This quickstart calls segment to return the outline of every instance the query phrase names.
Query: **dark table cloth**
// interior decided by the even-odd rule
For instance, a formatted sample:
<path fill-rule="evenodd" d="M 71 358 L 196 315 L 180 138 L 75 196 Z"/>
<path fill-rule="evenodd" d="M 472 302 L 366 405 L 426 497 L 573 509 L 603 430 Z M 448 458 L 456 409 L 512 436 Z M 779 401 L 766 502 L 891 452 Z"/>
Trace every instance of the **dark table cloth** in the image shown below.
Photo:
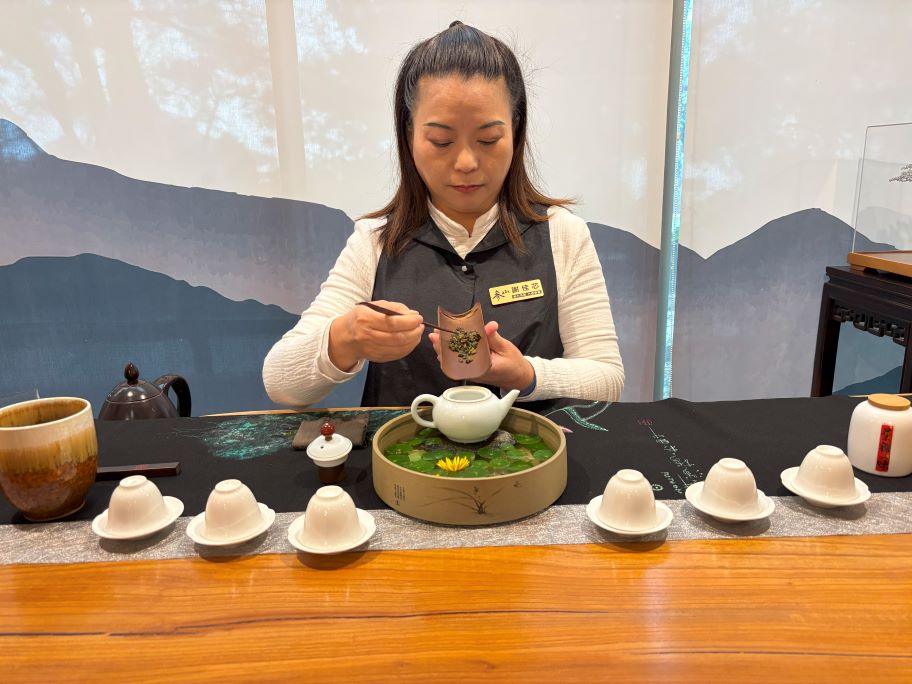
<path fill-rule="evenodd" d="M 568 485 L 557 504 L 583 504 L 602 492 L 609 478 L 620 468 L 637 468 L 651 481 L 658 499 L 683 498 L 685 487 L 704 478 L 708 470 L 720 457 L 742 458 L 753 471 L 759 488 L 769 495 L 790 495 L 778 478 L 784 468 L 799 465 L 806 452 L 821 443 L 846 448 L 850 415 L 860 399 L 835 396 L 823 398 L 799 398 L 696 403 L 675 399 L 646 403 L 616 403 L 564 400 L 541 412 L 567 430 Z M 100 466 L 179 461 L 182 470 L 178 476 L 153 478 L 163 494 L 179 497 L 185 504 L 184 516 L 203 512 L 210 489 L 220 480 L 237 477 L 251 488 L 257 499 L 279 512 L 303 511 L 311 495 L 321 486 L 315 466 L 304 452 L 292 450 L 292 440 L 302 420 L 330 413 L 310 413 L 97 422 Z M 370 445 L 353 450 L 346 465 L 347 479 L 341 484 L 353 497 L 358 507 L 369 510 L 386 507 L 373 490 L 370 471 Z M 94 484 L 84 508 L 67 520 L 89 520 L 104 510 L 118 481 L 102 481 Z M 855 472 L 874 492 L 906 491 L 912 488 L 912 478 L 887 478 Z M 379 409 L 370 411 L 368 436 L 403 411 Z M 0 524 L 26 522 L 5 500 L 0 501 Z"/>

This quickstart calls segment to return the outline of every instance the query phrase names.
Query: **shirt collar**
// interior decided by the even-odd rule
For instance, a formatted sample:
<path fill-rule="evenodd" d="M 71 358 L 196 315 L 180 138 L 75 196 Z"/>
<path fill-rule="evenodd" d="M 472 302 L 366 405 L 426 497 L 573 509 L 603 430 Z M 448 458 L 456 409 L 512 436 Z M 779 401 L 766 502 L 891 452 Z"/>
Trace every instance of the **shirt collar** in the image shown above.
<path fill-rule="evenodd" d="M 433 221 L 450 242 L 466 243 L 470 241 L 476 245 L 484 237 L 499 218 L 499 204 L 495 203 L 489 210 L 476 219 L 471 236 L 468 235 L 468 231 L 460 224 L 447 216 L 432 204 L 429 198 L 428 207 L 430 216 Z"/>

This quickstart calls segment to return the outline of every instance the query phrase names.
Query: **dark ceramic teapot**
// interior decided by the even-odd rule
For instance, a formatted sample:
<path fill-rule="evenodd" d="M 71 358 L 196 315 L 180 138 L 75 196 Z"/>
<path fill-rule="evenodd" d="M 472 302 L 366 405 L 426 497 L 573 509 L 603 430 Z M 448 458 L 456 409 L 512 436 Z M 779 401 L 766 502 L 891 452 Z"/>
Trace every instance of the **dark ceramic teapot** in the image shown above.
<path fill-rule="evenodd" d="M 191 411 L 191 397 L 188 384 L 185 379 L 177 375 L 163 375 L 151 383 L 139 378 L 139 370 L 130 362 L 124 370 L 125 381 L 114 388 L 106 398 L 98 416 L 100 420 L 123 420 L 157 418 L 188 417 Z M 172 403 L 167 395 L 169 387 L 177 395 L 177 409 Z"/>

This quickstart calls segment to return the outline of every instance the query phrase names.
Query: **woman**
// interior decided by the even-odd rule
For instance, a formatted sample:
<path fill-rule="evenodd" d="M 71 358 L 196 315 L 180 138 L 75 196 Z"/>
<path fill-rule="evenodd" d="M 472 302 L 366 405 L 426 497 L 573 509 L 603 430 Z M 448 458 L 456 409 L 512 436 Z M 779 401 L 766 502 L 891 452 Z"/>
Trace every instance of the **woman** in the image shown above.
<path fill-rule="evenodd" d="M 263 375 L 268 395 L 278 403 L 301 407 L 321 400 L 335 385 L 354 377 L 369 360 L 363 406 L 407 405 L 420 393 L 438 394 L 455 383 L 442 373 L 438 360 L 440 338 L 433 332 L 423 341 L 424 320 L 436 322 L 437 305 L 454 312 L 467 311 L 476 301 L 482 304 L 492 361 L 489 371 L 473 382 L 501 390 L 521 389 L 519 401 L 566 397 L 612 401 L 620 397 L 624 375 L 603 275 L 586 223 L 561 206 L 568 201 L 549 198 L 534 189 L 525 169 L 527 110 L 524 81 L 516 57 L 502 42 L 460 22 L 414 47 L 403 61 L 396 84 L 395 115 L 401 185 L 388 206 L 357 221 L 353 233 L 317 297 L 296 326 L 273 347 L 265 361 Z M 537 296 L 499 304 L 495 293 L 525 286 Z M 356 303 L 367 299 L 404 315 L 387 316 Z"/>

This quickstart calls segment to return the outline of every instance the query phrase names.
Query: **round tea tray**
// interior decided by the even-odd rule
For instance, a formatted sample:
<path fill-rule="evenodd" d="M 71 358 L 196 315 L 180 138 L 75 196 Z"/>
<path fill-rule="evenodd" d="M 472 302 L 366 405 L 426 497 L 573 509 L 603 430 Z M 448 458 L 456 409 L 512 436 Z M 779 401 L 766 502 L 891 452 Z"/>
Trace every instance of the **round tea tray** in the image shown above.
<path fill-rule="evenodd" d="M 392 419 L 377 430 L 372 443 L 372 467 L 374 488 L 381 499 L 397 512 L 426 521 L 454 525 L 484 525 L 516 520 L 541 511 L 558 499 L 566 487 L 567 475 L 566 441 L 562 430 L 549 419 L 532 412 L 514 407 L 509 410 L 499 428 L 513 433 L 539 435 L 546 446 L 555 453 L 549 459 L 531 468 L 514 473 L 481 478 L 444 477 L 416 472 L 394 464 L 383 455 L 384 449 L 393 444 L 413 437 L 420 428 L 408 414 Z"/>

